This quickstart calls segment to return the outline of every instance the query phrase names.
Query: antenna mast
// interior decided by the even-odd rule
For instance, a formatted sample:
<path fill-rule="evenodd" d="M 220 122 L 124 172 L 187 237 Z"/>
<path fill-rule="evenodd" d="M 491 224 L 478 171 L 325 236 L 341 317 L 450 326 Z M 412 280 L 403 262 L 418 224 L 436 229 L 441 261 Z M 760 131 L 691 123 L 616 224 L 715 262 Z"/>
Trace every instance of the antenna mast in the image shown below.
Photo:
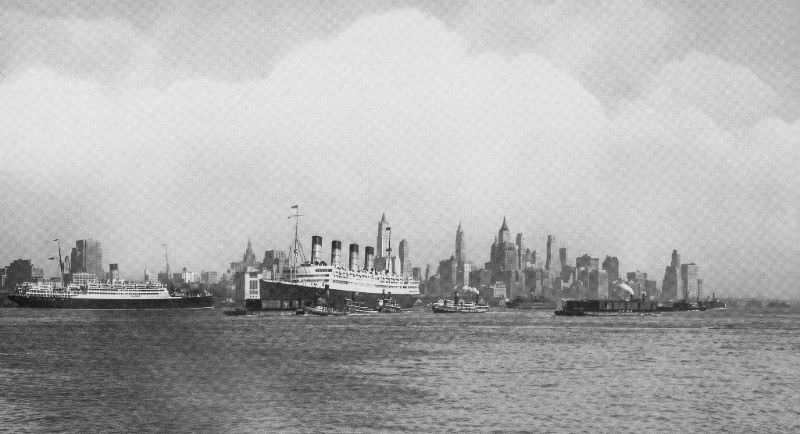
<path fill-rule="evenodd" d="M 291 208 L 296 212 L 287 218 L 291 219 L 295 219 L 295 223 L 294 240 L 291 248 L 290 248 L 292 256 L 292 265 L 290 271 L 290 280 L 293 281 L 296 279 L 296 271 L 298 264 L 298 259 L 300 263 L 305 263 L 306 259 L 299 238 L 299 220 L 303 215 L 300 214 L 298 205 L 293 205 Z"/>

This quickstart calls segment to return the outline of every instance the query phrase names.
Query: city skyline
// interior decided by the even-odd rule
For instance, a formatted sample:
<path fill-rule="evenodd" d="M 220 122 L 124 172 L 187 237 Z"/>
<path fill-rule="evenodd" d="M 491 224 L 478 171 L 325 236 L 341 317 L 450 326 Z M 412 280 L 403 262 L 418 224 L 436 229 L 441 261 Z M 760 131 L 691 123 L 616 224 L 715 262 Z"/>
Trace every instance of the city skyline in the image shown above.
<path fill-rule="evenodd" d="M 384 211 L 410 245 L 414 265 L 434 264 L 452 254 L 452 232 L 461 220 L 466 234 L 466 257 L 478 262 L 488 249 L 502 215 L 540 256 L 551 233 L 571 256 L 619 256 L 623 270 L 640 269 L 660 279 L 672 249 L 701 266 L 705 290 L 793 297 L 800 286 L 800 216 L 800 76 L 799 6 L 792 2 L 693 5 L 670 2 L 511 2 L 501 9 L 482 2 L 393 1 L 367 4 L 287 4 L 237 3 L 223 6 L 189 2 L 0 2 L 0 25 L 9 32 L 0 52 L 0 217 L 5 224 L 0 246 L 2 264 L 23 257 L 54 271 L 52 238 L 101 240 L 104 258 L 119 264 L 121 270 L 164 268 L 162 243 L 169 246 L 171 264 L 220 271 L 239 256 L 245 239 L 252 238 L 256 250 L 285 249 L 292 240 L 286 212 L 293 203 L 303 206 L 305 246 L 312 233 L 369 246 L 375 239 L 374 222 Z"/>

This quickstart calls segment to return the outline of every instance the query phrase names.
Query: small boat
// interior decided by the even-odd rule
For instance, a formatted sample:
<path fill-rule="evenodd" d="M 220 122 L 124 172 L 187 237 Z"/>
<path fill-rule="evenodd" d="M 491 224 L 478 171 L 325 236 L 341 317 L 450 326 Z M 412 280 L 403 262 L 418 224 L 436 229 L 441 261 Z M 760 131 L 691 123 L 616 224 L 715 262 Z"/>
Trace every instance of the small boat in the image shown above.
<path fill-rule="evenodd" d="M 348 315 L 361 315 L 376 314 L 379 312 L 374 309 L 370 308 L 363 302 L 358 302 L 351 299 L 345 299 L 345 310 Z"/>
<path fill-rule="evenodd" d="M 247 309 L 239 307 L 236 308 L 232 310 L 224 310 L 222 314 L 230 316 L 237 316 L 250 315 L 254 314 L 250 312 Z"/>
<path fill-rule="evenodd" d="M 439 300 L 431 306 L 434 313 L 484 313 L 490 310 L 488 306 L 481 304 L 469 302 L 465 302 L 458 297 L 458 293 L 456 293 L 454 299 L 455 300 Z"/>
<path fill-rule="evenodd" d="M 397 302 L 391 298 L 386 298 L 378 301 L 378 306 L 377 311 L 383 313 L 399 313 L 404 311 Z"/>
<path fill-rule="evenodd" d="M 303 309 L 304 313 L 308 315 L 325 316 L 342 316 L 347 315 L 347 311 L 333 308 L 328 306 L 305 306 Z"/>

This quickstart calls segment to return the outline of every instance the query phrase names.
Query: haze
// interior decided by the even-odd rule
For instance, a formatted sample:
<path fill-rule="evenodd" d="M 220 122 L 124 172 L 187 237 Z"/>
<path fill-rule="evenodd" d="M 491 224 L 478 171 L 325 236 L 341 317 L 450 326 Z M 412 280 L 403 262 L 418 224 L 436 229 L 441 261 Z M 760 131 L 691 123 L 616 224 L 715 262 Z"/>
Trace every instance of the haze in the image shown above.
<path fill-rule="evenodd" d="M 306 247 L 312 235 L 373 246 L 381 213 L 386 212 L 396 237 L 409 239 L 413 265 L 435 264 L 452 254 L 456 226 L 463 221 L 470 259 L 482 266 L 504 215 L 513 233 L 523 232 L 530 247 L 543 254 L 546 234 L 554 234 L 570 255 L 619 256 L 624 270 L 641 270 L 660 281 L 672 249 L 678 249 L 684 261 L 699 263 L 705 290 L 720 294 L 795 297 L 800 284 L 800 233 L 797 222 L 800 191 L 800 7 L 797 2 L 398 2 L 4 2 L 0 4 L 0 209 L 3 224 L 0 263 L 30 257 L 50 275 L 56 275 L 54 237 L 70 243 L 89 236 L 102 241 L 105 262 L 117 262 L 130 277 L 140 277 L 145 266 L 163 270 L 163 243 L 169 244 L 171 267 L 222 271 L 241 255 L 250 237 L 260 257 L 267 248 L 286 249 L 291 240 L 290 205 L 299 204 L 304 215 L 301 238 Z"/>

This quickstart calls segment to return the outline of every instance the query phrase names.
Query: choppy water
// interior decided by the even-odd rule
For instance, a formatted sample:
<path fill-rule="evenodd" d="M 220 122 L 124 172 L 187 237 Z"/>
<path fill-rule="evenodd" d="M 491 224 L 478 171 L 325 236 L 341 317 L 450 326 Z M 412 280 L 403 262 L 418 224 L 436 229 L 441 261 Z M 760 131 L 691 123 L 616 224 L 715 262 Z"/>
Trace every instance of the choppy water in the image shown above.
<path fill-rule="evenodd" d="M 550 312 L 496 311 L 481 315 L 437 315 L 427 312 L 369 317 L 225 317 L 218 311 L 136 312 L 0 309 L 0 430 L 27 431 L 209 431 L 216 432 L 295 431 L 357 432 L 366 431 L 584 431 L 671 431 L 800 432 L 800 315 L 746 315 L 729 312 L 682 313 L 653 316 L 583 318 L 555 317 Z"/>

